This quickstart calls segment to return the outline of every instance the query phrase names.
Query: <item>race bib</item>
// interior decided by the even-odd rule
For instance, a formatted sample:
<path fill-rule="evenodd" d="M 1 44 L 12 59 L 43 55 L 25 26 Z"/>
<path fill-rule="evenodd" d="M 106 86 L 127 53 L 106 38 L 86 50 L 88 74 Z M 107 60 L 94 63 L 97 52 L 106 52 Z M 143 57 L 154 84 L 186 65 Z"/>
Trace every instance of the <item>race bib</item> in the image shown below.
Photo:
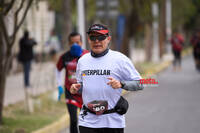
<path fill-rule="evenodd" d="M 93 112 L 97 115 L 101 115 L 102 114 L 107 110 L 108 110 L 108 102 L 106 101 L 95 101 L 97 100 L 93 101 L 87 104 L 89 110 Z"/>

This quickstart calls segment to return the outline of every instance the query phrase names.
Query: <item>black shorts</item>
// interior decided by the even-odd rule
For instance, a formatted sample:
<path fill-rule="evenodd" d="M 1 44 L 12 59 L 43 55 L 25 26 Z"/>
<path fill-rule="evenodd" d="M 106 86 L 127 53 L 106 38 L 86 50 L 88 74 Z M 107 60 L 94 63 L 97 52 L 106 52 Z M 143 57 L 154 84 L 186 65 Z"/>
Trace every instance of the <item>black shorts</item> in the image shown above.
<path fill-rule="evenodd" d="M 57 51 L 56 53 L 56 50 L 52 49 L 54 50 L 50 50 L 50 55 L 52 56 L 56 55 Z"/>
<path fill-rule="evenodd" d="M 181 51 L 176 51 L 174 50 L 173 52 L 175 59 L 181 59 Z"/>
<path fill-rule="evenodd" d="M 91 128 L 87 127 L 79 126 L 79 129 L 80 133 L 124 133 L 124 128 Z"/>

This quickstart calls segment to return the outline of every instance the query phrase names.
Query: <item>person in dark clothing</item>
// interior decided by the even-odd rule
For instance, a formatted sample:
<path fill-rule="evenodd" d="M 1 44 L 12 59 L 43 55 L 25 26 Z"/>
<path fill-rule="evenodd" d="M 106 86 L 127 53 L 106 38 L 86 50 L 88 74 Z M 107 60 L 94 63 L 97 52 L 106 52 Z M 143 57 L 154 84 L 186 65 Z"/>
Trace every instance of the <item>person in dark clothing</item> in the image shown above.
<path fill-rule="evenodd" d="M 198 31 L 193 35 L 191 39 L 191 43 L 193 47 L 193 54 L 195 62 L 196 68 L 199 72 L 200 70 L 200 30 L 196 30 Z"/>
<path fill-rule="evenodd" d="M 175 32 L 172 37 L 171 40 L 172 47 L 172 51 L 174 56 L 173 67 L 174 67 L 174 71 L 176 71 L 177 67 L 179 71 L 181 68 L 181 54 L 184 41 L 184 39 L 182 35 L 176 32 Z"/>
<path fill-rule="evenodd" d="M 80 57 L 89 52 L 88 51 L 81 48 L 82 44 L 81 34 L 80 36 L 80 34 L 76 32 L 72 32 L 69 36 L 68 40 L 69 42 L 70 50 L 61 55 L 57 63 L 56 77 L 58 85 L 58 100 L 60 100 L 62 94 L 64 93 L 61 81 L 61 72 L 64 68 L 65 70 L 65 86 L 64 84 L 65 90 L 65 96 L 67 108 L 70 116 L 70 133 L 78 133 L 77 122 L 77 109 L 82 107 L 82 95 L 80 94 L 71 94 L 69 90 L 71 85 L 74 83 L 76 83 L 76 79 L 75 75 L 76 71 L 77 63 Z"/>
<path fill-rule="evenodd" d="M 20 39 L 19 44 L 19 49 L 20 47 L 18 58 L 19 62 L 21 62 L 23 66 L 24 78 L 24 86 L 27 87 L 25 88 L 30 87 L 30 76 L 31 62 L 34 56 L 33 53 L 33 46 L 37 44 L 37 42 L 33 39 L 29 38 L 29 33 L 30 32 L 26 31 L 24 32 L 24 36 Z"/>

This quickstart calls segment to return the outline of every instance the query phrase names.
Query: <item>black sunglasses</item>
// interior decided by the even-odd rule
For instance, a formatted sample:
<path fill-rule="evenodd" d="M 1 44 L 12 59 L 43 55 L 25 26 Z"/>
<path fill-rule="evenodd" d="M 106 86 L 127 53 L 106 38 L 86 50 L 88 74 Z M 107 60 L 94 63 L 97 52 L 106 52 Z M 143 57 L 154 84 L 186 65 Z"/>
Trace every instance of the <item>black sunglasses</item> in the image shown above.
<path fill-rule="evenodd" d="M 98 36 L 89 36 L 90 40 L 93 41 L 97 41 L 95 40 L 102 41 L 104 40 L 108 37 L 106 35 L 102 35 Z"/>

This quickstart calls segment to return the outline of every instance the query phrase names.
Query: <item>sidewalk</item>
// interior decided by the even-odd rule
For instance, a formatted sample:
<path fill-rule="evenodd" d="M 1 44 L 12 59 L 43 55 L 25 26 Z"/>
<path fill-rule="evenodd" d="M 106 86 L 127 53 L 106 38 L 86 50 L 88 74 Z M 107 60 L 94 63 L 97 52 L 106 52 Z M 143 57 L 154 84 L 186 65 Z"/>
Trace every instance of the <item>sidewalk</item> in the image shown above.
<path fill-rule="evenodd" d="M 55 66 L 52 62 L 38 63 L 33 62 L 31 68 L 32 66 L 31 74 L 30 72 L 31 77 L 30 78 L 31 88 L 31 92 L 33 95 L 37 95 L 45 92 L 51 90 L 55 90 L 56 86 L 55 77 Z M 25 99 L 24 91 L 23 78 L 23 73 L 21 72 L 19 73 L 10 75 L 7 77 L 5 93 L 4 102 L 4 106 L 8 106 L 10 104 L 14 104 Z"/>

